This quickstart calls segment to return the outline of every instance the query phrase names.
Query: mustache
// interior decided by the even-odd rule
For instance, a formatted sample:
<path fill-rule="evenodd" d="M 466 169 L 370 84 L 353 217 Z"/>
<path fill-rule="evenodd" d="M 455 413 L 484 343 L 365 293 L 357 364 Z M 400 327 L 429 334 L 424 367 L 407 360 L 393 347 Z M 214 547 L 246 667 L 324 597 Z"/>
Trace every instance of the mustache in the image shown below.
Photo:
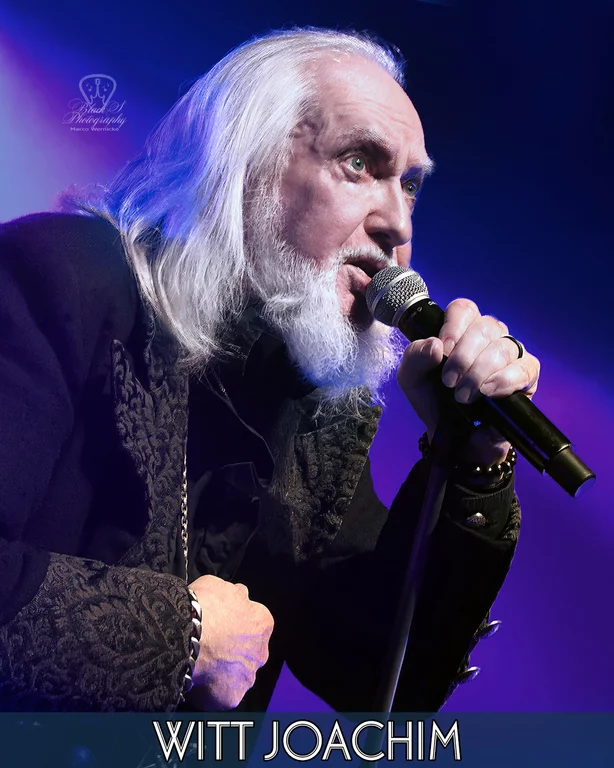
<path fill-rule="evenodd" d="M 345 248 L 338 252 L 337 257 L 338 267 L 347 264 L 351 264 L 362 267 L 371 277 L 376 272 L 387 267 L 396 266 L 396 263 L 393 257 L 389 255 L 376 245 L 364 246 L 356 248 Z"/>

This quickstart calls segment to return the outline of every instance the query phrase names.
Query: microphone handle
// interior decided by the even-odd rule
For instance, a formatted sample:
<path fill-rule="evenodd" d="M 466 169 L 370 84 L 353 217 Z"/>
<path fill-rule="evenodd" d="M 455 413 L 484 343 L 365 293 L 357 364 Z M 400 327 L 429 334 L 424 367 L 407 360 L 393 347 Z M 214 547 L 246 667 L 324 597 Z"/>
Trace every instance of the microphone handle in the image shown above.
<path fill-rule="evenodd" d="M 447 358 L 429 375 L 444 418 L 446 414 L 477 426 L 484 424 L 493 425 L 538 471 L 549 474 L 569 495 L 576 496 L 595 481 L 595 473 L 573 452 L 570 440 L 521 392 L 516 392 L 509 396 L 501 398 L 482 396 L 473 404 L 459 404 L 454 398 L 454 390 L 444 385 L 441 379 L 442 368 Z M 410 341 L 438 335 L 444 322 L 444 311 L 430 299 L 425 298 L 415 302 L 406 309 L 398 311 L 394 323 Z"/>

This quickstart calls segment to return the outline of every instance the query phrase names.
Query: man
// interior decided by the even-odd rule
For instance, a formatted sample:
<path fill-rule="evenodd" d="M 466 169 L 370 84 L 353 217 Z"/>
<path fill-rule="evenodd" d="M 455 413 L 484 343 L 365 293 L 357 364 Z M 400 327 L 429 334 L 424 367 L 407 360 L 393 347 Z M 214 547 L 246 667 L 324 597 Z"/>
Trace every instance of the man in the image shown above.
<path fill-rule="evenodd" d="M 294 30 L 255 40 L 227 56 L 191 88 L 154 131 L 144 151 L 102 194 L 77 206 L 91 215 L 43 214 L 11 222 L 0 229 L 3 329 L 0 398 L 3 425 L 0 692 L 3 708 L 137 710 L 265 708 L 284 659 L 303 682 L 340 710 L 368 710 L 372 702 L 428 472 L 428 460 L 417 463 L 388 513 L 373 492 L 367 456 L 381 410 L 371 402 L 401 357 L 395 335 L 368 316 L 364 296 L 372 274 L 383 266 L 410 263 L 412 213 L 420 186 L 431 168 L 417 112 L 403 90 L 399 59 L 365 37 L 322 30 Z M 511 478 L 499 472 L 488 486 L 472 480 L 471 466 L 502 463 L 510 447 L 497 433 L 475 431 L 453 476 L 435 533 L 395 707 L 407 710 L 436 710 L 468 672 L 468 650 L 492 628 L 485 618 L 510 565 L 520 518 Z M 439 414 L 425 375 L 448 355 L 442 378 L 460 402 L 536 389 L 538 362 L 508 338 L 506 327 L 465 299 L 450 304 L 439 338 L 413 342 L 403 354 L 397 380 L 433 438 Z"/>

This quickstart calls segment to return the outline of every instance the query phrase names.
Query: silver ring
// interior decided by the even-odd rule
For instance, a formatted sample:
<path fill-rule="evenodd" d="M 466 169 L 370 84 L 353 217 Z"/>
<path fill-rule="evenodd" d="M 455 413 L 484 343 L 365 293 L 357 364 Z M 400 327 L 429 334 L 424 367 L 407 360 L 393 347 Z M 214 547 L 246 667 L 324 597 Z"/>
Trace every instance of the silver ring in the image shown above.
<path fill-rule="evenodd" d="M 518 359 L 522 358 L 524 355 L 524 348 L 522 344 L 514 337 L 510 335 L 503 335 L 502 338 L 511 340 L 517 346 L 518 350 Z"/>

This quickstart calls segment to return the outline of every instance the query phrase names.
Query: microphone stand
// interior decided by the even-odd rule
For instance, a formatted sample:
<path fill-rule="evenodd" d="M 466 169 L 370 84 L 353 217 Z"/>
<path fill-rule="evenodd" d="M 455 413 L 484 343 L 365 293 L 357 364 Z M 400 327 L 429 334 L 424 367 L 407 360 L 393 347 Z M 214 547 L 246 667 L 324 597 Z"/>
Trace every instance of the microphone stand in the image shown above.
<path fill-rule="evenodd" d="M 395 695 L 406 651 L 417 600 L 424 573 L 432 535 L 439 519 L 450 470 L 454 467 L 458 449 L 471 430 L 457 418 L 440 422 L 433 439 L 429 456 L 431 464 L 425 495 L 423 500 L 396 614 L 392 628 L 381 679 L 375 697 L 373 711 L 391 714 Z M 380 751 L 384 735 L 384 730 L 378 730 L 372 739 L 367 739 L 369 752 L 373 754 Z M 374 765 L 374 760 L 361 760 L 361 766 Z"/>

